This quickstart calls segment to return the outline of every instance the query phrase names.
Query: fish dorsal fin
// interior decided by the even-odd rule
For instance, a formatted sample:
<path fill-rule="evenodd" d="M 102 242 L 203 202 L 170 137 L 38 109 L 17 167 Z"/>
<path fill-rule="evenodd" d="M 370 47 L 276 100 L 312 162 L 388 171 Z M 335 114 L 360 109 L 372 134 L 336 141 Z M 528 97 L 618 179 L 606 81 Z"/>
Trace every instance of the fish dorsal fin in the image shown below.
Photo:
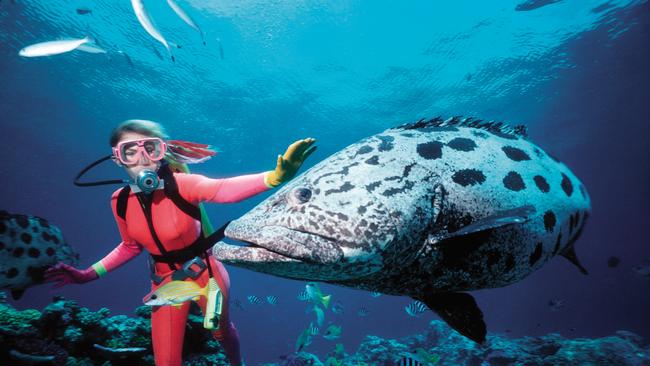
<path fill-rule="evenodd" d="M 579 260 L 575 251 L 574 245 L 573 244 L 564 249 L 564 251 L 560 253 L 560 255 L 566 258 L 580 270 L 580 272 L 587 276 L 588 272 L 581 264 Z"/>
<path fill-rule="evenodd" d="M 483 319 L 483 314 L 472 295 L 465 293 L 442 293 L 438 294 L 429 294 L 417 299 L 423 302 L 433 311 L 437 314 L 452 328 L 464 336 L 480 344 L 485 342 L 487 332 L 485 323 Z"/>
<path fill-rule="evenodd" d="M 481 129 L 490 132 L 500 134 L 507 134 L 514 135 L 518 137 L 526 138 L 528 134 L 526 125 L 518 125 L 512 126 L 502 122 L 490 121 L 486 121 L 469 117 L 464 118 L 459 116 L 446 119 L 440 117 L 436 117 L 428 120 L 422 119 L 416 122 L 401 125 L 394 128 L 408 130 L 412 129 L 444 127 L 467 127 Z"/>

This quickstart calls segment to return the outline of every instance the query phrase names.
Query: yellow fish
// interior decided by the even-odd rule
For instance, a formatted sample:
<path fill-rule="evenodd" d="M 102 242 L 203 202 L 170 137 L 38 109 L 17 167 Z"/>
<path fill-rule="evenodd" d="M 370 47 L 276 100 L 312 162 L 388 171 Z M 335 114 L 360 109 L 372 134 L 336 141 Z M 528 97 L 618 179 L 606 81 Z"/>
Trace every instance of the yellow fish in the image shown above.
<path fill-rule="evenodd" d="M 143 301 L 145 305 L 152 306 L 172 305 L 178 307 L 180 307 L 184 302 L 192 300 L 196 301 L 202 296 L 207 297 L 209 285 L 201 287 L 196 283 L 192 281 L 171 281 L 144 297 Z"/>

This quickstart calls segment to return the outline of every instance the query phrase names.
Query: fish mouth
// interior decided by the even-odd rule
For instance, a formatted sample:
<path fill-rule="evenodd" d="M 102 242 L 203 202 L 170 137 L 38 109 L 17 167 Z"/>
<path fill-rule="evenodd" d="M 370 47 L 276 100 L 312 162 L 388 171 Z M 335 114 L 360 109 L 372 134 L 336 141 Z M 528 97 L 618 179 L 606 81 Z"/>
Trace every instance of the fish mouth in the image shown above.
<path fill-rule="evenodd" d="M 313 273 L 313 268 L 338 262 L 343 258 L 343 252 L 335 240 L 321 235 L 277 225 L 254 226 L 252 223 L 235 220 L 225 229 L 225 237 L 242 243 L 244 245 L 234 245 L 220 241 L 213 246 L 213 253 L 217 259 L 225 263 L 254 270 L 292 278 L 303 278 L 298 275 L 306 272 Z"/>

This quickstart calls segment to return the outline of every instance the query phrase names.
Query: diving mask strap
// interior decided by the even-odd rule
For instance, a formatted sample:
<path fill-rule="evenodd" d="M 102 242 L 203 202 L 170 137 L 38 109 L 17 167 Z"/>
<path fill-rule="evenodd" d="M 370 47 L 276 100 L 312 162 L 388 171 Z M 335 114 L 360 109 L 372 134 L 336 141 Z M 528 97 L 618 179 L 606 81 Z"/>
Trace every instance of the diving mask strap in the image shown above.
<path fill-rule="evenodd" d="M 81 182 L 80 179 L 85 173 L 99 164 L 103 162 L 112 158 L 112 155 L 108 155 L 90 164 L 82 170 L 79 173 L 75 178 L 73 182 L 76 186 L 84 187 L 114 184 L 122 184 L 129 183 L 129 180 L 120 179 L 112 180 L 106 180 L 91 182 Z"/>

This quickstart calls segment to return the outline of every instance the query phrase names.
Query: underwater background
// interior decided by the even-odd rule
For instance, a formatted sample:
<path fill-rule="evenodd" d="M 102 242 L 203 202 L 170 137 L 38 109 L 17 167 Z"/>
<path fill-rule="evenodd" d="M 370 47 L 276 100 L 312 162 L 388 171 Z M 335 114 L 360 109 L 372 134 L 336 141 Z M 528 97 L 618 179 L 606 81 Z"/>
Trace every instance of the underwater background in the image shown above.
<path fill-rule="evenodd" d="M 315 137 L 318 147 L 301 172 L 357 140 L 401 124 L 435 116 L 468 116 L 528 126 L 530 140 L 567 164 L 590 192 L 593 212 L 575 249 L 590 275 L 584 276 L 564 258 L 555 259 L 525 279 L 508 287 L 472 292 L 484 313 L 489 332 L 518 337 L 558 333 L 567 338 L 597 338 L 625 329 L 650 340 L 650 248 L 647 232 L 650 222 L 650 4 L 645 1 L 537 1 L 541 6 L 528 10 L 515 10 L 520 1 L 393 2 L 389 1 L 181 1 L 205 33 L 205 46 L 197 32 L 186 25 L 162 2 L 146 3 L 165 37 L 183 47 L 174 49 L 175 62 L 171 61 L 165 49 L 141 28 L 128 1 L 0 1 L 0 169 L 0 210 L 42 216 L 61 228 L 68 242 L 80 252 L 82 269 L 98 261 L 121 241 L 108 202 L 115 187 L 77 188 L 71 180 L 87 164 L 110 153 L 108 137 L 113 126 L 128 118 L 152 119 L 165 125 L 172 138 L 213 144 L 220 153 L 210 161 L 190 168 L 213 178 L 272 170 L 277 156 L 296 138 Z M 228 266 L 231 282 L 231 299 L 241 301 L 243 310 L 231 305 L 231 317 L 239 331 L 243 354 L 249 365 L 277 361 L 279 356 L 293 353 L 296 339 L 314 317 L 297 298 L 306 283 L 278 278 Z M 430 312 L 411 318 L 403 308 L 413 300 L 321 284 L 320 288 L 343 306 L 343 314 L 327 312 L 325 321 L 343 326 L 341 338 L 333 342 L 317 336 L 307 350 L 322 357 L 340 343 L 353 352 L 366 335 L 397 338 L 425 331 L 436 316 Z M 142 255 L 96 282 L 53 290 L 47 285 L 30 288 L 19 301 L 9 300 L 18 309 L 42 309 L 58 294 L 94 311 L 106 306 L 112 314 L 132 315 L 150 288 L 146 254 Z M 36 42 L 92 36 L 109 54 L 75 52 L 43 58 L 22 58 L 17 51 Z M 206 206 L 215 227 L 244 214 L 273 192 L 235 204 Z M 123 171 L 109 163 L 92 172 L 92 178 L 126 178 Z M 248 295 L 279 297 L 277 305 L 248 303 Z M 611 256 L 621 259 L 617 266 L 607 265 Z M 358 316 L 359 308 L 367 309 L 367 317 Z M 558 299 L 564 306 L 548 306 Z M 76 9 L 92 10 L 81 15 Z"/>

